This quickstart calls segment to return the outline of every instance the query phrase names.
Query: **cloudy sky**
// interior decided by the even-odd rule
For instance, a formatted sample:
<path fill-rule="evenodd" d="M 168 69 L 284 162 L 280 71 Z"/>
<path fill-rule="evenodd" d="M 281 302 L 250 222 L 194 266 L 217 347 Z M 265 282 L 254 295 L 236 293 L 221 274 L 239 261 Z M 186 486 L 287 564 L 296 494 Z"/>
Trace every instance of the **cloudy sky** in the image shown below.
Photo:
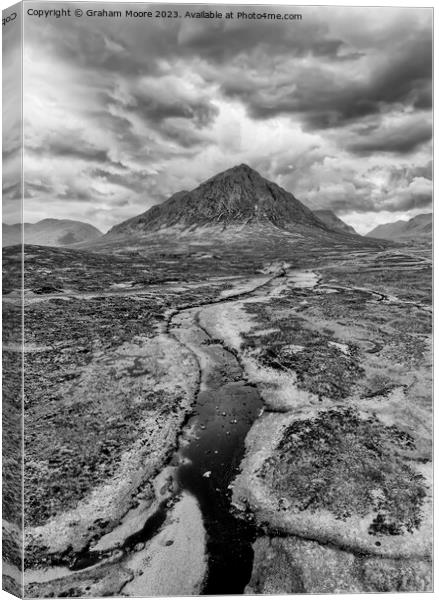
<path fill-rule="evenodd" d="M 294 7 L 304 18 L 300 21 L 115 19 L 92 17 L 56 19 L 25 18 L 24 80 L 25 136 L 25 220 L 33 222 L 48 216 L 77 219 L 93 223 L 104 231 L 120 221 L 140 213 L 179 190 L 190 189 L 216 173 L 243 161 L 286 188 L 312 209 L 328 207 L 363 234 L 378 224 L 432 210 L 432 142 L 431 83 L 432 67 L 432 11 L 428 9 L 331 7 Z M 55 8 L 53 3 L 31 2 L 32 8 Z M 108 5 L 108 9 L 126 11 L 130 4 Z M 224 13 L 237 7 L 219 8 Z M 14 189 L 5 192 L 13 199 Z"/>
<path fill-rule="evenodd" d="M 2 205 L 3 221 L 9 223 L 20 222 L 22 218 L 21 209 L 22 205 L 21 201 L 22 195 L 21 160 L 22 138 L 20 101 L 21 95 L 21 80 L 19 76 L 21 68 L 21 40 L 19 19 L 17 18 L 2 28 L 2 114 Z M 15 9 L 5 9 L 3 15 L 4 19 L 12 13 L 20 11 Z"/>

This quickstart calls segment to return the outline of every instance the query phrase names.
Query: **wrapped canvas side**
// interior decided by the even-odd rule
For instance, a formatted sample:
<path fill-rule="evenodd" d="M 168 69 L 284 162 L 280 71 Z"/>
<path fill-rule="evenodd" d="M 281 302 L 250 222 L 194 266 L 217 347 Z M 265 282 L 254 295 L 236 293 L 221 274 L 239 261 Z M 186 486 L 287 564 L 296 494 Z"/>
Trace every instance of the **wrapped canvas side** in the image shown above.
<path fill-rule="evenodd" d="M 3 11 L 3 114 L 3 178 L 2 182 L 3 236 L 3 328 L 2 332 L 3 350 L 2 356 L 3 376 L 2 424 L 3 476 L 3 589 L 19 597 L 23 596 L 23 476 L 22 462 L 23 434 L 23 288 L 22 283 L 23 265 L 22 182 L 22 5 L 18 4 Z"/>

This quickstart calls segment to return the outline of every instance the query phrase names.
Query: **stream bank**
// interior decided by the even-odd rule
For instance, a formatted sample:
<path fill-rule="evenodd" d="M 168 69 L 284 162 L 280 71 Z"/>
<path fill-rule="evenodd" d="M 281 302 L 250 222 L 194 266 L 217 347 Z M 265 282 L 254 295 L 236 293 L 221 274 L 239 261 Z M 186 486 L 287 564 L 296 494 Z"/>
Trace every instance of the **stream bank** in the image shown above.
<path fill-rule="evenodd" d="M 110 595 L 165 595 L 210 593 L 242 593 L 251 576 L 253 556 L 252 542 L 255 538 L 251 524 L 244 519 L 235 518 L 231 506 L 231 483 L 236 476 L 245 450 L 245 436 L 263 406 L 255 387 L 248 384 L 237 358 L 199 326 L 198 312 L 206 305 L 221 303 L 248 296 L 271 282 L 276 273 L 246 281 L 235 293 L 229 292 L 219 299 L 194 307 L 184 307 L 170 315 L 166 330 L 161 335 L 179 344 L 195 358 L 200 370 L 199 390 L 189 416 L 179 437 L 177 450 L 153 482 L 154 494 L 152 503 L 150 491 L 140 492 L 138 504 L 131 509 L 114 529 L 76 555 L 70 566 L 57 566 L 26 571 L 27 595 L 35 597 L 54 595 L 84 596 L 109 593 L 108 585 L 113 589 Z M 169 571 L 169 560 L 174 567 Z"/>

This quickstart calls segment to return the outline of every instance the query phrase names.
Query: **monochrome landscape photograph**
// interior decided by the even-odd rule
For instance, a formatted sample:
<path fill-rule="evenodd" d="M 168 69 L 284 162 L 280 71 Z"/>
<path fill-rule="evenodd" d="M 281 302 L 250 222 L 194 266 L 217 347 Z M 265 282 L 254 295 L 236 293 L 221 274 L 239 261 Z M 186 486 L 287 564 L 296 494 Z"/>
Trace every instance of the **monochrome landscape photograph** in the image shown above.
<path fill-rule="evenodd" d="M 3 11 L 3 59 L 3 589 L 19 597 L 146 597 L 242 594 L 314 594 L 432 592 L 432 9 L 426 8 L 65 2 L 29 1 Z"/>

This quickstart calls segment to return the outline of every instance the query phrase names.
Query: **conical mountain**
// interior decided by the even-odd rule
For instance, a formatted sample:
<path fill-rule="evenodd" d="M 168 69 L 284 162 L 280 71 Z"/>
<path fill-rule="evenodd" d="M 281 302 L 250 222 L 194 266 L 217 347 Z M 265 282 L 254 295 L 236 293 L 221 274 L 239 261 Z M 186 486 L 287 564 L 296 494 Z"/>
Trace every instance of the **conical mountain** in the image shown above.
<path fill-rule="evenodd" d="M 111 229 L 106 236 L 121 235 L 136 235 L 168 230 L 191 231 L 213 227 L 225 230 L 237 226 L 241 228 L 255 225 L 273 227 L 286 230 L 300 226 L 310 227 L 327 230 L 326 226 L 305 206 L 291 194 L 276 184 L 264 178 L 257 172 L 245 164 L 241 164 L 218 174 L 204 182 L 192 191 L 185 191 L 175 194 L 162 204 L 154 206 L 144 213 L 119 224 Z"/>

